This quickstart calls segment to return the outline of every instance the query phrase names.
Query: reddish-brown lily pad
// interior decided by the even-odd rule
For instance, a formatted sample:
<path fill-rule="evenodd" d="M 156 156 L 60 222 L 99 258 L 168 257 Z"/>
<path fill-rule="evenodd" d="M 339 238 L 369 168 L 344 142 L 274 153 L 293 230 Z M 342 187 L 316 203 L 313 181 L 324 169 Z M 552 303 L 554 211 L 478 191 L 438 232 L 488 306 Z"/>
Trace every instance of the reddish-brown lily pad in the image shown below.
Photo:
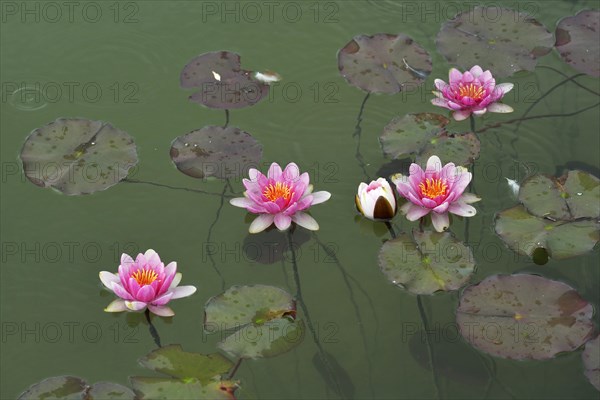
<path fill-rule="evenodd" d="M 576 15 L 563 18 L 559 22 L 556 31 L 556 41 L 555 46 L 564 61 L 580 72 L 596 77 L 600 77 L 600 46 L 598 46 L 598 38 L 600 34 L 600 11 L 596 10 L 582 10 Z"/>
<path fill-rule="evenodd" d="M 361 35 L 356 36 L 338 52 L 338 67 L 341 74 L 350 84 L 368 92 L 393 94 L 402 91 L 405 87 L 412 88 L 423 83 L 432 70 L 431 58 L 428 52 L 410 37 L 404 34 L 390 34 L 380 33 L 371 36 Z"/>
<path fill-rule="evenodd" d="M 190 100 L 210 108 L 225 109 L 236 109 L 254 105 L 269 94 L 269 85 L 253 78 L 253 72 L 241 68 L 240 56 L 236 53 L 225 51 L 218 51 L 201 54 L 190 61 L 181 72 L 180 81 L 182 88 L 199 88 L 200 90 L 190 96 Z"/>
<path fill-rule="evenodd" d="M 489 69 L 497 77 L 506 77 L 523 70 L 532 71 L 536 66 L 537 58 L 550 52 L 554 44 L 553 36 L 541 23 L 524 13 L 520 13 L 514 10 L 492 6 L 488 7 L 476 6 L 467 11 L 458 14 L 452 19 L 444 23 L 436 38 L 436 45 L 441 54 L 452 64 L 458 65 L 464 70 L 468 70 L 475 65 L 480 65 L 484 70 Z"/>
<path fill-rule="evenodd" d="M 221 179 L 233 178 L 246 175 L 249 168 L 257 166 L 262 156 L 262 146 L 252 135 L 235 127 L 207 126 L 176 138 L 172 143 L 170 153 L 171 158 L 179 170 L 190 177 L 199 178 L 215 177 Z"/>
<path fill-rule="evenodd" d="M 553 358 L 557 353 L 573 351 L 585 343 L 593 333 L 594 325 L 591 319 L 593 314 L 593 306 L 580 296 L 578 292 L 565 283 L 530 274 L 518 274 L 514 275 L 496 275 L 488 277 L 478 284 L 468 287 L 462 294 L 457 311 L 457 322 L 462 336 L 475 347 L 485 352 L 499 357 L 520 360 L 528 359 L 541 360 Z"/>

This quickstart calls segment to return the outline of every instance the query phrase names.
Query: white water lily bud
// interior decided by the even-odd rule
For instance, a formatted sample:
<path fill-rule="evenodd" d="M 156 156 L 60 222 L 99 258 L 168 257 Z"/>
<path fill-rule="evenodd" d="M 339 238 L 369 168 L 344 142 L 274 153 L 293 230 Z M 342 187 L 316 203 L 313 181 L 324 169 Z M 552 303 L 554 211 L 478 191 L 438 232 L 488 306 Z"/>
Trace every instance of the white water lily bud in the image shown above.
<path fill-rule="evenodd" d="M 355 198 L 357 209 L 367 218 L 373 220 L 381 220 L 386 221 L 391 219 L 395 216 L 397 209 L 395 196 L 393 191 L 389 184 L 385 178 L 380 178 L 368 184 L 365 183 L 359 184 L 358 192 Z"/>

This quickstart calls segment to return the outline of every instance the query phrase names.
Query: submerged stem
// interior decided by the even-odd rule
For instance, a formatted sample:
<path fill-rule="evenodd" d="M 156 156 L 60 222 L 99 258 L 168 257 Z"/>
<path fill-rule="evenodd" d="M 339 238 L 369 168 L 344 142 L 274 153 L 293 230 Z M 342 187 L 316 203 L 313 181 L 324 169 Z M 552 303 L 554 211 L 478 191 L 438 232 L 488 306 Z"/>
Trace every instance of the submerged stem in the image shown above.
<path fill-rule="evenodd" d="M 230 118 L 229 109 L 225 109 L 225 123 L 223 127 L 223 128 L 227 128 L 227 127 L 229 123 Z"/>
<path fill-rule="evenodd" d="M 397 236 L 395 231 L 390 221 L 385 221 L 385 224 L 389 232 L 392 239 L 395 239 Z"/>
<path fill-rule="evenodd" d="M 440 399 L 440 392 L 439 383 L 437 377 L 436 369 L 434 352 L 429 339 L 429 330 L 428 323 L 425 311 L 422 303 L 422 299 L 421 295 L 417 295 L 417 304 L 422 324 L 425 332 L 425 336 L 428 353 L 429 361 L 430 362 L 435 391 L 436 393 L 436 398 Z"/>
<path fill-rule="evenodd" d="M 137 180 L 126 178 L 121 182 L 136 184 L 145 184 L 158 187 L 162 187 L 174 190 L 188 191 L 191 192 L 216 196 L 224 196 L 220 193 L 208 192 L 203 190 L 181 187 L 177 187 L 165 184 L 148 181 Z M 234 196 L 225 195 L 224 197 L 229 198 L 233 198 Z"/>
<path fill-rule="evenodd" d="M 232 379 L 239 368 L 243 360 L 244 359 L 240 357 L 228 375 L 227 379 L 230 380 Z"/>
<path fill-rule="evenodd" d="M 215 218 L 209 227 L 206 242 L 208 247 L 211 242 L 213 228 L 215 227 L 220 217 L 221 211 L 223 207 L 224 203 L 225 193 L 228 188 L 228 179 L 227 179 L 222 191 L 219 206 L 216 211 Z M 224 291 L 226 286 L 225 279 L 221 272 L 217 266 L 213 256 L 212 252 L 208 251 L 207 254 L 213 269 L 218 275 L 220 277 L 221 281 L 222 290 Z"/>
<path fill-rule="evenodd" d="M 149 331 L 156 345 L 160 348 L 162 347 L 160 337 L 157 330 L 151 321 L 150 313 L 149 309 L 146 308 L 145 312 L 145 316 L 147 321 L 149 325 Z"/>
<path fill-rule="evenodd" d="M 366 169 L 366 165 L 360 150 L 362 127 L 361 129 L 362 116 L 364 111 L 365 105 L 367 101 L 370 96 L 370 92 L 367 93 L 362 102 L 359 111 L 356 121 L 355 129 L 352 137 L 357 137 L 357 144 L 355 153 L 355 157 L 357 160 L 359 165 L 362 170 L 364 175 L 368 181 L 370 178 L 368 173 Z"/>

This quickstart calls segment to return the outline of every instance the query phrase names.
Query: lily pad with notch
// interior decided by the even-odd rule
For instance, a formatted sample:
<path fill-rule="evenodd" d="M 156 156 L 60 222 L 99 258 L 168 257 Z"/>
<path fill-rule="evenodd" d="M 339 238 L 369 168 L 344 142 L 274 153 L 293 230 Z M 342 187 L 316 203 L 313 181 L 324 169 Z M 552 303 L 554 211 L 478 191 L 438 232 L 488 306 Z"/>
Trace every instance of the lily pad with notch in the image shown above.
<path fill-rule="evenodd" d="M 556 39 L 555 46 L 563 60 L 578 71 L 594 77 L 600 77 L 600 49 L 598 45 L 598 33 L 600 30 L 600 11 L 596 10 L 582 10 L 574 16 L 565 17 L 559 21 L 556 31 Z"/>
<path fill-rule="evenodd" d="M 127 177 L 128 173 L 138 162 L 136 145 L 130 135 L 106 122 L 77 118 L 60 118 L 31 132 L 22 148 L 20 156 L 25 174 L 30 181 L 39 187 L 49 187 L 68 195 L 89 194 L 109 188 Z"/>
<path fill-rule="evenodd" d="M 141 400 L 233 400 L 235 399 L 234 393 L 237 388 L 237 383 L 230 380 L 216 381 L 206 384 L 202 384 L 198 379 L 189 379 L 185 380 L 154 377 L 136 377 L 130 377 L 131 384 L 137 396 L 136 399 Z"/>
<path fill-rule="evenodd" d="M 192 59 L 183 69 L 180 76 L 180 82 L 182 89 L 199 88 L 200 90 L 190 96 L 190 100 L 210 108 L 223 109 L 238 109 L 256 104 L 268 95 L 270 86 L 254 78 L 252 71 L 241 69 L 240 55 L 227 51 L 216 51 L 202 54 Z"/>
<path fill-rule="evenodd" d="M 438 291 L 450 291 L 458 289 L 468 282 L 475 268 L 474 258 L 470 249 L 457 239 L 449 232 L 438 232 L 413 230 L 412 234 L 402 233 L 395 238 L 384 243 L 379 252 L 379 264 L 382 271 L 388 280 L 414 294 L 432 294 Z"/>
<path fill-rule="evenodd" d="M 346 79 L 348 83 L 367 92 L 393 94 L 402 91 L 405 87 L 412 88 L 422 84 L 432 71 L 432 65 L 431 58 L 428 52 L 410 37 L 404 34 L 390 34 L 381 33 L 373 35 L 357 35 L 338 52 L 338 68 L 342 76 Z"/>
<path fill-rule="evenodd" d="M 465 166 L 470 164 L 479 157 L 480 143 L 476 135 L 472 133 L 448 133 L 445 127 L 450 122 L 448 118 L 436 113 L 416 113 L 394 118 L 385 126 L 382 134 L 379 139 L 384 155 L 394 159 L 402 159 L 410 156 L 416 158 L 417 162 L 425 161 L 432 155 L 438 155 L 444 162 L 451 161 L 458 165 Z"/>
<path fill-rule="evenodd" d="M 257 166 L 262 156 L 263 146 L 250 134 L 235 127 L 207 126 L 176 138 L 171 145 L 170 155 L 178 170 L 189 176 L 201 179 L 211 177 L 222 179 L 233 178 L 246 175 L 249 169 Z"/>
<path fill-rule="evenodd" d="M 520 13 L 514 10 L 492 6 L 488 7 L 476 6 L 458 14 L 452 19 L 444 23 L 436 38 L 436 45 L 441 54 L 452 64 L 456 64 L 466 71 L 475 65 L 481 65 L 483 69 L 489 69 L 497 77 L 506 77 L 520 71 L 531 71 L 535 68 L 538 58 L 550 52 L 554 45 L 554 37 L 542 24 L 525 13 Z"/>
<path fill-rule="evenodd" d="M 205 330 L 212 332 L 219 331 L 235 331 L 217 346 L 230 355 L 237 358 L 251 358 L 272 357 L 288 351 L 303 341 L 304 335 L 304 322 L 296 319 L 296 302 L 289 293 L 276 287 L 264 285 L 253 285 L 251 286 L 233 286 L 223 293 L 208 300 L 205 306 L 205 317 L 204 324 Z"/>
<path fill-rule="evenodd" d="M 45 379 L 40 382 L 35 384 L 30 387 L 18 397 L 18 400 L 32 400 L 45 399 L 68 400 L 135 400 L 135 393 L 130 389 L 124 386 L 118 384 L 106 382 L 99 382 L 91 386 L 87 384 L 85 380 L 74 376 L 59 376 Z"/>
<path fill-rule="evenodd" d="M 494 356 L 518 360 L 543 360 L 552 358 L 559 353 L 573 351 L 585 343 L 593 335 L 594 325 L 591 319 L 593 314 L 593 306 L 574 289 L 565 283 L 530 274 L 516 274 L 514 275 L 493 275 L 476 284 L 465 289 L 461 296 L 457 310 L 456 319 L 461 333 L 465 340 L 478 349 Z"/>

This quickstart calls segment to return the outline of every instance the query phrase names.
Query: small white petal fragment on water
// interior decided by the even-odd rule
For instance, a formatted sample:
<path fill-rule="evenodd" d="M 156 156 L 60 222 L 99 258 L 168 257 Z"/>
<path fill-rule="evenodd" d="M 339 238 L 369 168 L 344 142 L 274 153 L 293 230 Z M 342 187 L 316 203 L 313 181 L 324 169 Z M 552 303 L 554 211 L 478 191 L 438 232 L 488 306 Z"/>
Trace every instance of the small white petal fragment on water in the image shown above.
<path fill-rule="evenodd" d="M 275 82 L 281 81 L 282 77 L 278 74 L 276 72 L 270 71 L 267 71 L 263 72 L 255 72 L 254 77 L 256 79 L 264 83 L 269 84 Z"/>
<path fill-rule="evenodd" d="M 212 73 L 214 77 L 217 81 L 221 81 L 221 77 L 220 74 L 216 73 L 218 72 L 212 71 Z"/>
<path fill-rule="evenodd" d="M 520 187 L 517 181 L 505 177 L 506 180 L 510 190 L 511 190 L 512 195 L 516 198 L 518 197 L 518 192 L 519 194 Z"/>

